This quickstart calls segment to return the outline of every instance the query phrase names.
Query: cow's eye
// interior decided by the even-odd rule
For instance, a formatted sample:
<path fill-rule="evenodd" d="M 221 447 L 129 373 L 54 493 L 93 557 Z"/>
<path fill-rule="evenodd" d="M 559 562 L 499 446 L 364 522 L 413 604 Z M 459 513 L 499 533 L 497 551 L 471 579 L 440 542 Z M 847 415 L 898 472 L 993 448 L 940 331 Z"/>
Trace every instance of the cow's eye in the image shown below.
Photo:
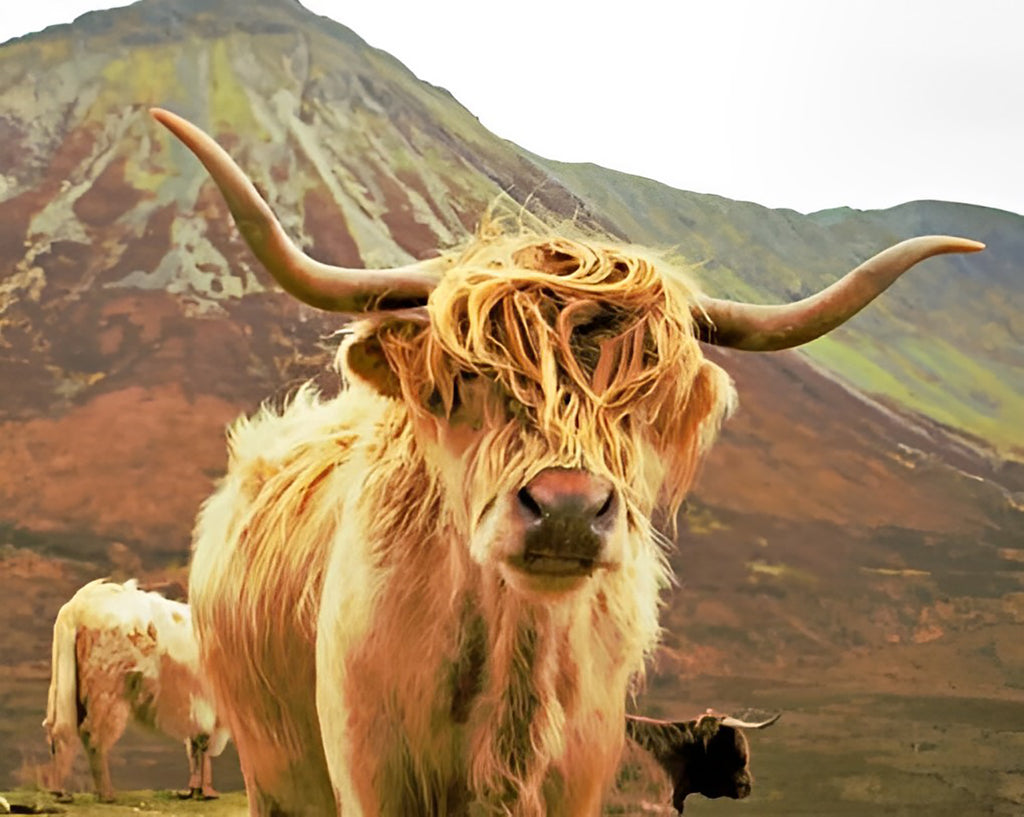
<path fill-rule="evenodd" d="M 608 309 L 602 309 L 587 316 L 587 320 L 581 322 L 575 326 L 575 333 L 584 337 L 598 337 L 617 333 L 623 320 L 621 314 Z"/>
<path fill-rule="evenodd" d="M 467 388 L 468 384 L 477 379 L 478 375 L 473 372 L 464 372 L 454 379 L 452 385 L 452 395 L 450 407 L 446 413 L 443 396 L 436 388 L 429 396 L 425 402 L 427 409 L 436 416 L 441 417 L 446 415 L 453 416 L 463 407 L 468 396 Z"/>
<path fill-rule="evenodd" d="M 456 378 L 453 382 L 453 388 L 450 412 L 451 415 L 455 415 L 464 404 L 463 393 L 463 385 L 460 378 Z"/>
<path fill-rule="evenodd" d="M 442 397 L 439 391 L 435 389 L 428 395 L 424 401 L 424 405 L 429 412 L 435 416 L 440 417 L 444 415 L 444 405 Z"/>

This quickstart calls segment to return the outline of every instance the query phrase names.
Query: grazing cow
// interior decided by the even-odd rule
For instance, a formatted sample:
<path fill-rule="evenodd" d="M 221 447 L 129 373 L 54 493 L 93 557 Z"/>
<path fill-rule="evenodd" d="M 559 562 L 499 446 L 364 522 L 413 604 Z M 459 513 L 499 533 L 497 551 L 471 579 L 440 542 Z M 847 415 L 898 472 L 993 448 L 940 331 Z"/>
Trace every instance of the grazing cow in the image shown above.
<path fill-rule="evenodd" d="M 214 797 L 210 758 L 222 753 L 229 735 L 217 720 L 215 707 L 199 668 L 199 651 L 187 605 L 138 588 L 134 580 L 119 584 L 100 579 L 83 586 L 60 610 L 54 625 L 51 674 L 46 717 L 43 723 L 52 752 L 51 786 L 65 799 L 70 798 L 64 789 L 79 737 L 86 750 L 96 790 L 101 801 L 110 802 L 114 797 L 108 762 L 109 751 L 122 735 L 130 719 L 185 743 L 190 769 L 189 794 L 194 797 Z"/>
<path fill-rule="evenodd" d="M 679 723 L 635 716 L 627 716 L 626 729 L 628 737 L 651 756 L 668 776 L 673 786 L 672 804 L 678 813 L 683 813 L 685 799 L 689 794 L 698 793 L 712 799 L 722 797 L 741 799 L 750 795 L 753 779 L 749 767 L 749 747 L 742 729 L 763 729 L 775 723 L 780 715 L 757 722 L 743 721 L 729 716 L 719 717 L 708 712 L 694 720 Z"/>
<path fill-rule="evenodd" d="M 702 354 L 699 338 L 739 349 L 772 350 L 805 343 L 841 324 L 914 263 L 938 253 L 981 250 L 978 243 L 944 236 L 914 239 L 883 252 L 831 287 L 797 304 L 765 308 L 704 297 L 685 277 L 641 251 L 599 241 L 482 231 L 463 251 L 391 270 L 351 270 L 322 265 L 297 249 L 241 170 L 209 135 L 168 111 L 152 113 L 196 154 L 214 178 L 252 251 L 289 293 L 320 309 L 366 315 L 341 346 L 338 363 L 349 387 L 330 400 L 304 386 L 282 410 L 267 408 L 231 427 L 228 473 L 196 521 L 190 591 L 204 662 L 237 744 L 254 815 L 542 815 L 597 815 L 625 745 L 625 701 L 659 635 L 657 597 L 669 578 L 663 543 L 650 521 L 657 507 L 673 520 L 700 460 L 734 401 L 731 380 Z"/>

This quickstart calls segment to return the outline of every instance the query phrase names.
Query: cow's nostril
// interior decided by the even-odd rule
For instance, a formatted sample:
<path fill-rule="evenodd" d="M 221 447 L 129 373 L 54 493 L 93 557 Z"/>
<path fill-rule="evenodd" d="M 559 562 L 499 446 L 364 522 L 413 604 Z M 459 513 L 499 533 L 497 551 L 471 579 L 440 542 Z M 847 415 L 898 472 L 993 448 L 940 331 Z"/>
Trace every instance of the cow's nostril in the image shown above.
<path fill-rule="evenodd" d="M 529 492 L 527 488 L 523 487 L 518 492 L 517 497 L 521 507 L 527 511 L 529 515 L 537 519 L 543 518 L 544 512 L 540 505 Z"/>
<path fill-rule="evenodd" d="M 546 469 L 517 491 L 516 499 L 521 517 L 532 524 L 541 521 L 576 519 L 581 522 L 598 523 L 605 527 L 616 514 L 618 504 L 613 486 L 606 480 L 583 471 L 571 469 Z"/>

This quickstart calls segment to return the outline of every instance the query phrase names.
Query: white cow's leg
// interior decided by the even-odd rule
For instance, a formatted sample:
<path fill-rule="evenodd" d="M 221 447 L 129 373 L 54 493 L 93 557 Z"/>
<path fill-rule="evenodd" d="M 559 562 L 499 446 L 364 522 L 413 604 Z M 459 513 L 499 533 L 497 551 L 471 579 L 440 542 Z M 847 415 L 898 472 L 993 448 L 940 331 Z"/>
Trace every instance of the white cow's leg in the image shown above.
<path fill-rule="evenodd" d="M 109 751 L 102 741 L 87 732 L 83 732 L 82 736 L 96 793 L 100 802 L 111 803 L 115 801 L 115 797 L 109 770 Z"/>

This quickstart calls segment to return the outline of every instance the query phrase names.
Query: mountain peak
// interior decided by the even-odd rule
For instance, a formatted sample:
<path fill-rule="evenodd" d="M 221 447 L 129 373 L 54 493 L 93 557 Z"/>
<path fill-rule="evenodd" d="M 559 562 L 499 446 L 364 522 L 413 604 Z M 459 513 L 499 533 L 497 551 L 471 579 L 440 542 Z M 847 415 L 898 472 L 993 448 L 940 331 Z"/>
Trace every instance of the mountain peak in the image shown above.
<path fill-rule="evenodd" d="M 331 33 L 353 36 L 347 28 L 327 18 L 313 13 L 297 0 L 249 0 L 244 5 L 244 13 L 239 13 L 240 5 L 230 0 L 138 0 L 129 6 L 88 11 L 75 18 L 73 22 L 53 25 L 43 30 L 12 39 L 10 43 L 77 35 L 87 37 L 103 36 L 131 31 L 130 41 L 153 42 L 175 38 L 183 27 L 200 24 L 206 36 L 216 36 L 233 29 L 245 30 L 255 33 L 312 25 L 322 29 L 331 28 Z"/>
<path fill-rule="evenodd" d="M 232 20 L 249 16 L 254 12 L 262 12 L 279 10 L 296 11 L 309 15 L 313 14 L 297 0 L 249 0 L 242 6 L 232 0 L 140 0 L 132 5 L 139 8 L 170 10 L 188 14 L 224 11 Z M 244 8 L 244 13 L 238 13 Z"/>

